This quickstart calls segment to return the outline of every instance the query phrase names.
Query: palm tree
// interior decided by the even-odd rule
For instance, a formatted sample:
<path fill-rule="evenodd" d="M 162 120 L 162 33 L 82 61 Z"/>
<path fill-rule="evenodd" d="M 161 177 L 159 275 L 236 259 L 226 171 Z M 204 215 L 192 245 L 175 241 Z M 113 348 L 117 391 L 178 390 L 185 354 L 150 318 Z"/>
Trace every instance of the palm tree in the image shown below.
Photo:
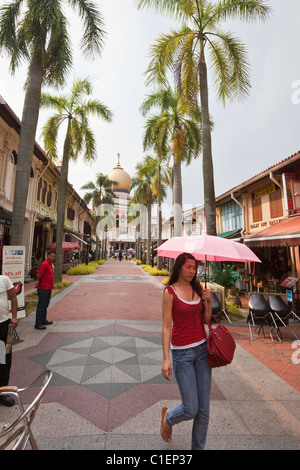
<path fill-rule="evenodd" d="M 201 148 L 201 136 L 200 115 L 199 108 L 195 105 L 188 104 L 181 99 L 179 93 L 175 93 L 169 86 L 165 88 L 161 88 L 147 96 L 141 107 L 142 114 L 146 116 L 152 108 L 159 108 L 159 114 L 153 115 L 148 118 L 145 126 L 144 147 L 156 141 L 156 149 L 161 155 L 165 155 L 169 146 L 173 157 L 173 198 L 174 220 L 174 236 L 182 236 L 182 193 L 181 166 L 182 162 L 189 164 L 193 158 L 197 158 L 200 154 Z"/>
<path fill-rule="evenodd" d="M 0 8 L 0 47 L 7 51 L 10 56 L 10 62 L 12 74 L 23 61 L 29 62 L 19 144 L 13 207 L 11 237 L 11 244 L 21 246 L 29 182 L 39 110 L 42 85 L 61 86 L 64 82 L 72 64 L 72 53 L 71 42 L 67 30 L 68 22 L 64 12 L 62 2 L 77 10 L 83 22 L 83 35 L 81 41 L 81 48 L 85 56 L 90 57 L 100 53 L 102 49 L 104 34 L 102 17 L 91 0 L 42 0 L 11 0 Z"/>
<path fill-rule="evenodd" d="M 217 97 L 225 103 L 227 99 L 232 100 L 248 96 L 250 88 L 249 68 L 245 46 L 231 32 L 224 32 L 221 28 L 220 23 L 228 19 L 238 19 L 246 21 L 252 21 L 257 19 L 266 20 L 271 11 L 265 0 L 219 0 L 214 2 L 205 0 L 137 0 L 138 8 L 146 7 L 172 14 L 183 21 L 183 25 L 179 30 L 161 35 L 152 48 L 152 59 L 147 70 L 148 83 L 158 82 L 165 85 L 167 72 L 171 70 L 175 77 L 178 88 L 185 98 L 194 102 L 196 96 L 200 94 L 202 120 L 204 201 L 208 234 L 216 235 L 216 213 L 211 138 L 208 85 L 206 55 L 210 60 L 214 83 L 217 89 Z"/>
<path fill-rule="evenodd" d="M 152 187 L 153 195 L 157 202 L 157 247 L 161 245 L 162 241 L 162 207 L 161 209 L 162 202 L 167 196 L 166 189 L 172 185 L 172 169 L 165 164 L 166 162 L 158 155 L 157 158 L 149 157 L 149 164 L 153 169 L 154 177 L 152 183 Z M 157 269 L 162 269 L 162 258 L 158 256 L 157 261 Z"/>
<path fill-rule="evenodd" d="M 94 135 L 89 125 L 88 118 L 89 115 L 94 115 L 108 122 L 112 121 L 112 113 L 104 104 L 97 100 L 84 99 L 92 94 L 92 88 L 90 82 L 86 79 L 80 79 L 74 82 L 69 96 L 52 96 L 48 93 L 42 93 L 41 98 L 41 106 L 56 109 L 57 113 L 50 117 L 44 126 L 43 131 L 45 149 L 49 157 L 53 159 L 57 158 L 57 137 L 60 126 L 65 122 L 68 124 L 64 141 L 63 156 L 59 185 L 58 196 L 57 219 L 56 244 L 56 258 L 55 281 L 60 283 L 62 276 L 62 246 L 64 230 L 65 208 L 69 162 L 70 158 L 76 160 L 79 154 L 83 152 L 84 162 L 90 162 L 96 158 L 96 143 Z"/>
<path fill-rule="evenodd" d="M 158 126 L 155 127 L 150 125 L 148 128 L 146 124 L 145 129 L 143 142 L 144 150 L 151 149 L 152 147 L 156 155 L 156 159 L 152 157 L 152 164 L 155 175 L 153 182 L 153 192 L 157 199 L 157 246 L 160 246 L 162 241 L 162 211 L 161 207 L 162 201 L 166 196 L 166 187 L 172 187 L 172 170 L 168 164 L 168 156 L 170 153 L 169 147 L 165 139 L 167 136 L 161 132 L 162 127 Z M 162 264 L 162 257 L 157 257 L 157 268 L 161 270 Z"/>
<path fill-rule="evenodd" d="M 84 196 L 84 200 L 87 205 L 92 201 L 93 208 L 97 208 L 96 217 L 96 246 L 95 257 L 97 261 L 99 257 L 99 237 L 97 229 L 98 224 L 100 220 L 99 209 L 103 203 L 108 204 L 113 204 L 113 200 L 116 196 L 112 189 L 112 185 L 118 182 L 111 180 L 107 178 L 107 176 L 101 173 L 97 173 L 95 183 L 91 180 L 80 188 L 88 191 Z M 103 254 L 103 242 L 102 244 L 102 256 Z"/>
<path fill-rule="evenodd" d="M 147 212 L 147 232 L 146 237 L 147 253 L 147 257 L 146 262 L 149 266 L 151 262 L 151 216 L 152 204 L 154 200 L 153 193 L 153 180 L 155 173 L 150 157 L 145 157 L 143 161 L 137 164 L 135 168 L 136 170 L 135 176 L 132 179 L 131 185 L 131 189 L 135 189 L 135 191 L 131 201 L 131 203 L 136 203 L 141 204 L 146 206 Z M 140 231 L 144 234 L 144 229 Z M 145 242 L 144 244 L 144 250 L 145 248 Z"/>

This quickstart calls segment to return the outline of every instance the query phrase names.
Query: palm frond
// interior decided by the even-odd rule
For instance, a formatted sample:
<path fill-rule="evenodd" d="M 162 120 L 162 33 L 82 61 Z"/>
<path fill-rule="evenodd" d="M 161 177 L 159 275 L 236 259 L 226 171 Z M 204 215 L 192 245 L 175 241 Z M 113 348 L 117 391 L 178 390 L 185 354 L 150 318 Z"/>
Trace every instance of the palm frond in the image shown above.
<path fill-rule="evenodd" d="M 67 0 L 73 9 L 77 9 L 81 18 L 82 18 L 84 25 L 84 31 L 83 36 L 81 40 L 81 47 L 83 51 L 86 56 L 91 58 L 95 55 L 101 54 L 103 46 L 106 33 L 104 29 L 104 23 L 103 18 L 100 12 L 94 3 L 94 2 L 87 0 Z"/>
<path fill-rule="evenodd" d="M 167 0 L 136 0 L 136 5 L 138 9 L 146 8 L 150 10 L 155 11 L 159 13 L 165 13 L 171 17 L 175 16 L 176 17 L 181 18 L 183 14 L 181 7 L 181 1 Z"/>
<path fill-rule="evenodd" d="M 26 41 L 24 39 L 24 32 L 22 28 L 19 24 L 19 20 L 20 12 L 23 0 L 16 0 L 5 5 L 0 8 L 0 47 L 6 49 L 10 55 L 10 67 L 13 74 L 20 64 L 22 60 L 29 57 Z"/>
<path fill-rule="evenodd" d="M 180 31 L 171 30 L 170 34 L 161 34 L 150 50 L 150 63 L 146 71 L 146 84 L 151 85 L 155 83 L 166 86 L 168 85 L 167 72 L 173 70 L 174 59 L 186 34 L 190 32 L 189 28 L 184 26 Z"/>
<path fill-rule="evenodd" d="M 47 120 L 42 129 L 42 135 L 44 138 L 44 146 L 48 157 L 52 160 L 58 159 L 57 148 L 57 140 L 58 130 L 60 125 L 65 118 L 61 114 L 57 114 L 52 116 Z"/>
<path fill-rule="evenodd" d="M 210 52 L 210 57 L 213 69 L 214 83 L 217 88 L 218 98 L 225 102 L 226 98 L 232 101 L 236 99 L 242 99 L 248 96 L 251 87 L 250 82 L 250 67 L 247 58 L 247 52 L 246 48 L 239 39 L 234 37 L 231 33 L 224 33 L 219 31 L 212 41 L 209 38 Z"/>
<path fill-rule="evenodd" d="M 41 94 L 41 98 L 40 103 L 41 107 L 51 109 L 55 109 L 62 113 L 63 111 L 68 112 L 68 100 L 63 96 L 54 96 L 52 95 L 48 92 L 42 92 Z"/>
<path fill-rule="evenodd" d="M 220 0 L 215 8 L 214 19 L 218 21 L 236 18 L 240 20 L 250 22 L 259 20 L 263 22 L 268 20 L 273 11 L 267 1 L 263 0 Z"/>

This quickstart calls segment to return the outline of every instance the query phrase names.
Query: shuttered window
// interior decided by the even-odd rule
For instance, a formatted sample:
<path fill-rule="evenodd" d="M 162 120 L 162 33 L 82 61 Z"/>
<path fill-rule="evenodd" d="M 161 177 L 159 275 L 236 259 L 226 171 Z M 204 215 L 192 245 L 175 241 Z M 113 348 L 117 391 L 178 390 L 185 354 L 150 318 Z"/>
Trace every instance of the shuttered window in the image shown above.
<path fill-rule="evenodd" d="M 282 217 L 283 215 L 283 211 L 282 200 L 281 191 L 282 190 L 278 189 L 276 191 L 270 194 L 269 193 L 270 212 L 270 216 L 271 218 L 275 218 Z"/>
<path fill-rule="evenodd" d="M 252 201 L 252 216 L 254 224 L 256 222 L 262 221 L 262 211 L 261 198 L 254 198 L 253 196 Z"/>

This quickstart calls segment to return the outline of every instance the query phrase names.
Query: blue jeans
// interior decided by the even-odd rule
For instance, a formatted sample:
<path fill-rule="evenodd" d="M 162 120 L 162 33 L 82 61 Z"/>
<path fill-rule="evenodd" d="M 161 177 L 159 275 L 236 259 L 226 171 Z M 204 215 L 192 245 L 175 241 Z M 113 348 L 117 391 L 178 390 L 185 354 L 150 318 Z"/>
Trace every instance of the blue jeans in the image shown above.
<path fill-rule="evenodd" d="M 192 450 L 202 450 L 205 446 L 209 420 L 210 395 L 211 385 L 211 368 L 207 360 L 206 349 L 206 343 L 203 343 L 193 348 L 172 350 L 173 366 L 175 375 L 180 391 L 182 403 L 175 407 L 168 410 L 166 418 L 167 423 L 171 426 L 187 420 L 193 419 L 192 440 Z"/>
<path fill-rule="evenodd" d="M 46 322 L 47 310 L 48 307 L 50 302 L 51 294 L 51 289 L 37 289 L 38 295 L 38 299 L 39 297 L 36 313 L 36 321 L 35 326 L 38 326 Z"/>

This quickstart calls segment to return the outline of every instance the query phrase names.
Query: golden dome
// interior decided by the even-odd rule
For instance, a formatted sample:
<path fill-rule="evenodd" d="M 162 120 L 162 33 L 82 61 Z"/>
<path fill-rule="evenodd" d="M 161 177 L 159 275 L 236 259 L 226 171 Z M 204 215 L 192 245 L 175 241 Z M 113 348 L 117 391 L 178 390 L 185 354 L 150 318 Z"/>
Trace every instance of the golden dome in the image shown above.
<path fill-rule="evenodd" d="M 130 192 L 131 180 L 131 178 L 129 174 L 121 167 L 119 162 L 120 154 L 118 154 L 118 163 L 114 169 L 107 175 L 108 179 L 112 180 L 117 182 L 117 184 L 113 184 L 112 187 L 113 190 L 118 191 L 118 190 L 123 191 Z"/>

